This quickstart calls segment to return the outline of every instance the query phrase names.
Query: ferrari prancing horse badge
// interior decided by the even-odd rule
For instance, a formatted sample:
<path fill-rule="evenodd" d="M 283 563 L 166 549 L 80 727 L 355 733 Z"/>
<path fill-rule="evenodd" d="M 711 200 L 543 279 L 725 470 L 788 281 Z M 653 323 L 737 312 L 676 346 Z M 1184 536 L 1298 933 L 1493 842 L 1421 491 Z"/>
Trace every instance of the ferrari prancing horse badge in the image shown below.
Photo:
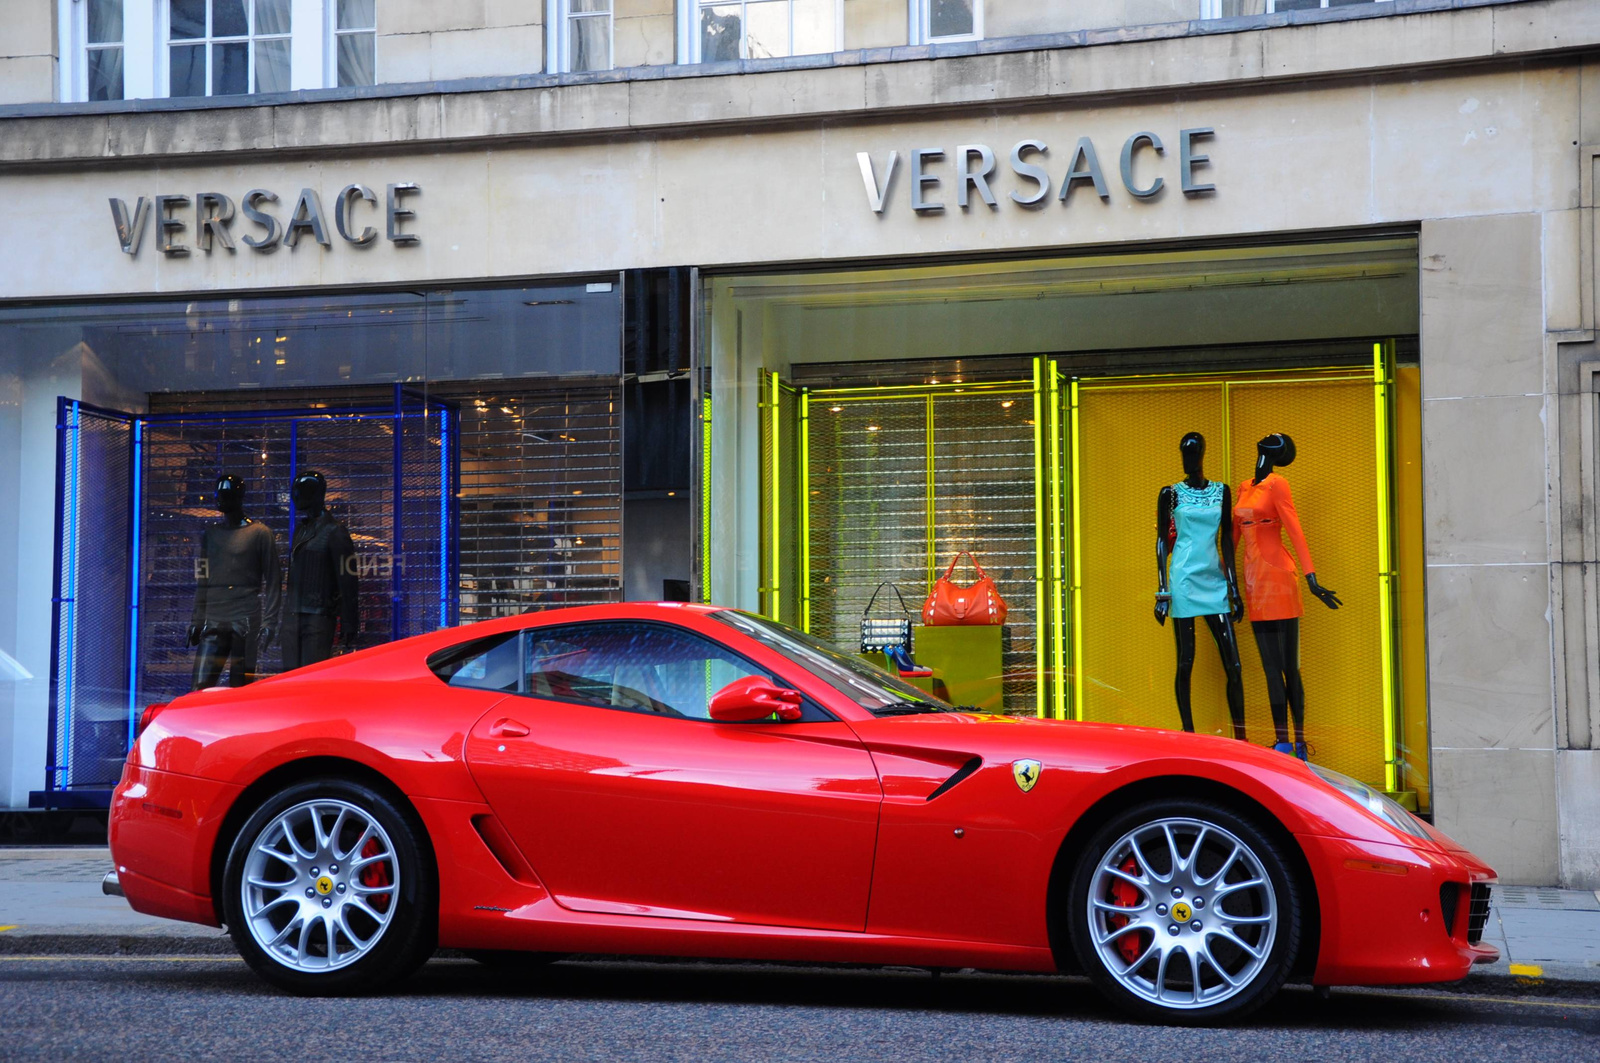
<path fill-rule="evenodd" d="M 1025 793 L 1030 791 L 1036 785 L 1042 770 L 1040 761 L 1032 759 L 1021 759 L 1013 762 L 1012 767 L 1014 780 L 1020 789 Z"/>

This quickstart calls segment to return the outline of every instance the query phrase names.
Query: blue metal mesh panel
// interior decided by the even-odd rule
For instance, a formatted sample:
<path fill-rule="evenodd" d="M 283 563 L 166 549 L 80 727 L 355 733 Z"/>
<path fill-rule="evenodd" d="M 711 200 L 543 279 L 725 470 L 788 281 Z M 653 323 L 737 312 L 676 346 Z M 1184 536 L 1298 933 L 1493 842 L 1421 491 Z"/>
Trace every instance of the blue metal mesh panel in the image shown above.
<path fill-rule="evenodd" d="M 52 675 L 53 702 L 50 789 L 106 788 L 115 783 L 127 750 L 129 707 L 126 678 L 128 670 L 132 467 L 130 418 L 96 411 L 64 399 L 58 424 L 61 490 L 58 494 L 60 536 L 56 594 L 58 604 Z"/>

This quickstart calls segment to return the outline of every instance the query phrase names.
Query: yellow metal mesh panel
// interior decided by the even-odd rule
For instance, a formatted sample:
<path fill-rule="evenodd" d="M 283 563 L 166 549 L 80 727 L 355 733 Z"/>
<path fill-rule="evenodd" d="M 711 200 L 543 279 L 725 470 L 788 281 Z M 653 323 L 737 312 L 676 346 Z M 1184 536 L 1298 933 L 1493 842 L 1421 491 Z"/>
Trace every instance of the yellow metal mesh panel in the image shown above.
<path fill-rule="evenodd" d="M 1007 620 L 1003 627 L 1004 703 L 1007 712 L 1032 713 L 1035 709 L 1035 641 L 1038 630 L 1035 614 L 1035 570 L 1034 435 L 1031 392 L 1024 394 L 940 394 L 932 399 L 934 506 L 934 576 L 940 575 L 960 550 L 969 550 L 994 580 L 1007 605 Z M 976 576 L 964 560 L 953 579 L 967 584 Z"/>
<path fill-rule="evenodd" d="M 1417 791 L 1420 810 L 1431 808 L 1430 751 L 1427 710 L 1426 612 L 1420 424 L 1420 374 L 1417 366 L 1399 367 L 1395 373 L 1395 556 L 1398 573 L 1398 627 L 1402 716 L 1399 740 L 1405 770 L 1399 788 Z"/>
<path fill-rule="evenodd" d="M 1379 608 L 1375 422 L 1370 375 L 1338 374 L 1309 379 L 1263 376 L 1176 385 L 1171 381 L 1084 383 L 1080 395 L 1080 513 L 1076 522 L 1082 553 L 1082 660 L 1076 663 L 1087 720 L 1177 727 L 1173 683 L 1175 648 L 1170 621 L 1163 630 L 1154 620 L 1156 503 L 1159 489 L 1183 477 L 1176 444 L 1186 431 L 1200 431 L 1207 439 L 1206 474 L 1234 489 L 1253 474 L 1256 440 L 1275 431 L 1294 437 L 1298 460 L 1280 472 L 1290 483 L 1321 582 L 1338 590 L 1345 607 L 1332 613 L 1302 589 L 1301 673 L 1306 687 L 1306 735 L 1319 762 L 1380 786 L 1384 782 L 1383 709 Z M 1201 732 L 1230 734 L 1219 655 L 1203 625 L 1197 625 L 1197 650 L 1192 692 L 1195 726 Z M 1273 733 L 1261 664 L 1247 620 L 1239 626 L 1249 738 L 1270 743 Z"/>
<path fill-rule="evenodd" d="M 1179 722 L 1173 691 L 1175 648 L 1171 622 L 1158 626 L 1153 614 L 1156 588 L 1156 517 L 1159 489 L 1184 477 L 1177 442 L 1190 430 L 1207 437 L 1207 476 L 1225 480 L 1227 455 L 1223 384 L 1215 383 L 1080 386 L 1078 497 L 1082 508 L 1077 520 L 1082 566 L 1082 660 L 1076 663 L 1086 720 L 1178 728 Z M 1208 633 L 1197 624 L 1197 654 L 1192 684 L 1195 727 L 1202 733 L 1229 733 L 1223 674 Z"/>
<path fill-rule="evenodd" d="M 1230 385 L 1234 485 L 1252 476 L 1256 441 L 1276 431 L 1291 435 L 1298 451 L 1294 464 L 1278 471 L 1289 482 L 1320 582 L 1337 590 L 1344 607 L 1331 612 L 1301 587 L 1305 613 L 1301 626 L 1301 674 L 1306 688 L 1306 734 L 1318 762 L 1382 788 L 1384 782 L 1383 713 L 1379 601 L 1375 411 L 1370 374 L 1353 379 L 1290 383 L 1266 382 Z M 1265 741 L 1272 733 L 1260 661 L 1246 627 L 1243 648 L 1249 733 Z"/>
<path fill-rule="evenodd" d="M 927 580 L 927 529 L 926 406 L 924 397 L 864 401 L 833 401 L 814 395 L 810 404 L 811 576 L 812 632 L 849 653 L 858 649 L 859 621 L 875 587 L 885 579 L 898 585 L 914 615 L 920 607 Z M 894 615 L 899 603 L 886 587 L 874 610 L 879 615 Z"/>
<path fill-rule="evenodd" d="M 799 469 L 798 464 L 799 400 L 798 391 L 780 381 L 775 388 L 772 374 L 763 374 L 760 426 L 761 498 L 760 520 L 762 611 L 770 617 L 798 627 L 801 609 L 800 568 L 798 542 L 799 508 Z"/>

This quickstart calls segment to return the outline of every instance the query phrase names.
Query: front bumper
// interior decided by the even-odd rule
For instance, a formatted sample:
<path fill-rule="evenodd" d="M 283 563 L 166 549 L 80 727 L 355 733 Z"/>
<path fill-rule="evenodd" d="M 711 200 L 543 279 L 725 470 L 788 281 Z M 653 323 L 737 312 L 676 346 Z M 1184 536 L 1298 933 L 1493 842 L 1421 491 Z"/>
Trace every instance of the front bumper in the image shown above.
<path fill-rule="evenodd" d="M 1376 985 L 1450 982 L 1464 978 L 1474 964 L 1492 962 L 1500 956 L 1494 946 L 1469 941 L 1469 900 L 1472 884 L 1493 885 L 1496 874 L 1469 853 L 1350 839 L 1303 836 L 1299 838 L 1317 881 L 1321 918 L 1321 942 L 1313 980 L 1316 985 Z M 1454 912 L 1444 911 L 1453 885 L 1455 890 Z"/>

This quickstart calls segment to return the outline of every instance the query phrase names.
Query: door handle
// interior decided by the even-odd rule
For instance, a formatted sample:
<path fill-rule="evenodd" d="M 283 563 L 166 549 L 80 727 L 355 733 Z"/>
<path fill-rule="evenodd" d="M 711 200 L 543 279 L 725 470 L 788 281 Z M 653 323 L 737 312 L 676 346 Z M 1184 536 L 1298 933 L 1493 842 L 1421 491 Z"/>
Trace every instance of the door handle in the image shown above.
<path fill-rule="evenodd" d="M 494 737 L 524 737 L 530 734 L 528 726 L 516 720 L 507 717 L 496 720 L 489 728 L 489 736 Z"/>

